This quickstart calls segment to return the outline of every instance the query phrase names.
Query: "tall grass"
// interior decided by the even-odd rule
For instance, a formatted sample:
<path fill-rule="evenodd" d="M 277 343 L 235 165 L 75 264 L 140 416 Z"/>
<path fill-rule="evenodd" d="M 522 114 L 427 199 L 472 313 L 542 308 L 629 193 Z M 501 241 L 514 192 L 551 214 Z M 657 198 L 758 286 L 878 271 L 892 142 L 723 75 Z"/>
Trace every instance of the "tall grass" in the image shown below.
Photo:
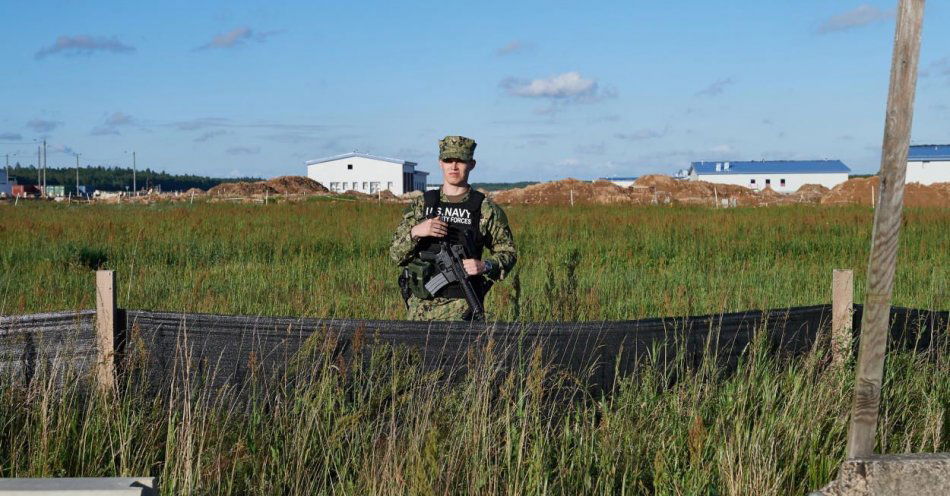
<path fill-rule="evenodd" d="M 0 393 L 0 476 L 159 476 L 162 494 L 802 494 L 829 481 L 843 457 L 852 375 L 845 369 L 829 367 L 827 351 L 819 348 L 798 359 L 777 359 L 758 341 L 748 349 L 736 372 L 725 374 L 709 360 L 692 369 L 682 357 L 664 365 L 646 358 L 637 374 L 622 379 L 611 394 L 591 396 L 566 375 L 546 367 L 544 357 L 536 351 L 514 369 L 502 366 L 501 352 L 489 346 L 472 355 L 467 374 L 448 381 L 446 375 L 420 370 L 412 353 L 384 348 L 343 361 L 324 352 L 333 346 L 312 346 L 280 376 L 255 375 L 242 391 L 210 391 L 198 377 L 187 378 L 185 356 L 166 374 L 171 380 L 158 392 L 143 385 L 149 365 L 133 356 L 114 394 L 100 395 L 91 385 L 91 378 L 61 370 L 41 372 L 27 386 L 7 379 Z M 939 350 L 924 354 L 901 352 L 890 355 L 884 383 L 879 447 L 889 452 L 950 450 L 947 419 L 950 396 L 950 354 Z M 57 373 L 67 377 L 63 386 L 53 379 Z"/>
<path fill-rule="evenodd" d="M 396 271 L 386 256 L 390 236 L 403 206 L 368 202 L 316 201 L 265 205 L 205 204 L 106 205 L 76 206 L 43 204 L 5 205 L 0 230 L 0 315 L 93 307 L 90 269 L 102 267 L 117 270 L 120 307 L 234 314 L 369 318 L 401 318 L 405 315 L 395 282 Z M 493 318 L 505 320 L 608 320 L 723 312 L 771 306 L 828 303 L 832 268 L 855 268 L 856 301 L 861 301 L 870 240 L 871 210 L 867 208 L 801 206 L 727 209 L 605 206 L 575 207 L 507 207 L 521 256 L 515 271 L 491 292 L 487 305 Z M 946 309 L 950 306 L 950 209 L 907 210 L 902 233 L 894 300 L 896 305 Z"/>

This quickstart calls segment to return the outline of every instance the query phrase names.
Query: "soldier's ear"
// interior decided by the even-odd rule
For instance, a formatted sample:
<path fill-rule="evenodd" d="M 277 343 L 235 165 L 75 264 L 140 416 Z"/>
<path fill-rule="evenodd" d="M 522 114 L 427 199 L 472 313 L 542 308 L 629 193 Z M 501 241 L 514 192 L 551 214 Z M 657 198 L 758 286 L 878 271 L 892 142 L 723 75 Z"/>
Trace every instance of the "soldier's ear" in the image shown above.
<path fill-rule="evenodd" d="M 475 168 L 476 162 L 474 159 L 468 162 L 468 171 L 470 171 Z"/>

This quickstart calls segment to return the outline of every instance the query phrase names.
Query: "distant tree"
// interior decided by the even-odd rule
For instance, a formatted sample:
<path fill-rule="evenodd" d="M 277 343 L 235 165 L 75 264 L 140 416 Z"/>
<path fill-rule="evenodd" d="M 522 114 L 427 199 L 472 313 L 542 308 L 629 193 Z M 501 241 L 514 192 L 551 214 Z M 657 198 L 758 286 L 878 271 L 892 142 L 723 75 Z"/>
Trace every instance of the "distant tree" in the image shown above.
<path fill-rule="evenodd" d="M 232 178 L 218 178 L 187 174 L 170 174 L 164 171 L 157 172 L 147 168 L 136 172 L 136 182 L 138 187 L 144 190 L 161 186 L 162 191 L 186 190 L 192 188 L 199 188 L 206 190 L 221 183 L 243 181 L 256 181 L 261 179 L 252 177 Z M 95 166 L 83 167 L 79 168 L 79 183 L 86 186 L 86 190 L 123 191 L 127 188 L 131 189 L 133 172 L 131 168 Z M 46 171 L 46 181 L 48 185 L 65 185 L 67 192 L 74 192 L 76 181 L 76 171 L 75 167 L 59 168 L 49 167 Z M 25 167 L 18 163 L 10 168 L 10 177 L 20 184 L 35 184 L 37 180 L 37 168 L 32 165 Z"/>

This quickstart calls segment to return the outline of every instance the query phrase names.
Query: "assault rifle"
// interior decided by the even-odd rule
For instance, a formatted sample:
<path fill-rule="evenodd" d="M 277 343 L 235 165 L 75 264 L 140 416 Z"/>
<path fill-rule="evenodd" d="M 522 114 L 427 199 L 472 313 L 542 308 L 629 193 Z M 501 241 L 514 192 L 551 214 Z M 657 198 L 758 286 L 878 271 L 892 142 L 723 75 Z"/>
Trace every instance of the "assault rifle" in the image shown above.
<path fill-rule="evenodd" d="M 431 294 L 435 295 L 440 289 L 456 281 L 461 288 L 470 310 L 471 320 L 476 321 L 484 321 L 485 317 L 483 305 L 467 275 L 462 262 L 465 257 L 465 251 L 461 245 L 451 245 L 444 240 L 439 243 L 440 250 L 433 255 L 425 252 L 420 254 L 422 259 L 432 261 L 436 267 L 437 273 L 425 285 L 426 290 Z"/>

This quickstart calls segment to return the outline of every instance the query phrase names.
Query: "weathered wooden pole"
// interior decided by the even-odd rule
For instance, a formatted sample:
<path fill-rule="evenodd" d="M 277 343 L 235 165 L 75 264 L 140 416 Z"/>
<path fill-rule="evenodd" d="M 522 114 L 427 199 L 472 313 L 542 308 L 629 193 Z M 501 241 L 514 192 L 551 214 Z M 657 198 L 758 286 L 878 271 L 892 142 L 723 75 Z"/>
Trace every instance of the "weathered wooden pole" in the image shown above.
<path fill-rule="evenodd" d="M 97 353 L 96 372 L 97 382 L 101 391 L 111 391 L 115 383 L 115 332 L 117 320 L 116 316 L 117 312 L 115 297 L 115 276 L 113 271 L 99 270 L 96 273 L 96 337 Z"/>
<path fill-rule="evenodd" d="M 853 290 L 853 272 L 849 269 L 835 269 L 833 273 L 832 290 L 832 326 L 831 339 L 832 359 L 834 366 L 843 366 L 851 355 L 852 349 Z"/>
<path fill-rule="evenodd" d="M 861 324 L 860 345 L 847 451 L 848 458 L 870 456 L 874 449 L 881 388 L 899 236 L 907 157 L 912 121 L 921 31 L 925 0 L 899 0 L 883 142 L 880 176 L 880 190 L 874 215 L 871 248 L 869 260 L 865 302 Z"/>

